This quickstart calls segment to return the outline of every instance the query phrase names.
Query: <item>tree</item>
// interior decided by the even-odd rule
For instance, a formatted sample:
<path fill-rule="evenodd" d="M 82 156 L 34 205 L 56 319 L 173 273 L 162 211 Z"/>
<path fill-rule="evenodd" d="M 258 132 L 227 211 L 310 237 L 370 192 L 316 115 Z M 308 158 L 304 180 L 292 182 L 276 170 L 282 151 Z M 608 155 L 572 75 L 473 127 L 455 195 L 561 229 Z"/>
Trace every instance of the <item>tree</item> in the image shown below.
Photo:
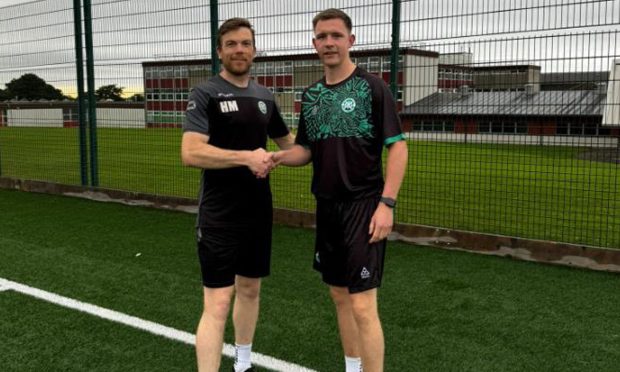
<path fill-rule="evenodd" d="M 19 78 L 11 80 L 6 86 L 7 88 L 5 91 L 6 99 L 21 99 L 36 100 L 40 99 L 53 100 L 63 100 L 65 97 L 60 90 L 47 83 L 43 79 L 32 73 L 28 73 L 23 75 Z"/>
<path fill-rule="evenodd" d="M 100 86 L 95 92 L 96 100 L 107 100 L 120 101 L 124 101 L 124 98 L 122 96 L 124 87 L 118 87 L 114 84 L 110 85 Z"/>
<path fill-rule="evenodd" d="M 9 99 L 8 92 L 6 90 L 0 89 L 0 101 L 8 100 Z"/>

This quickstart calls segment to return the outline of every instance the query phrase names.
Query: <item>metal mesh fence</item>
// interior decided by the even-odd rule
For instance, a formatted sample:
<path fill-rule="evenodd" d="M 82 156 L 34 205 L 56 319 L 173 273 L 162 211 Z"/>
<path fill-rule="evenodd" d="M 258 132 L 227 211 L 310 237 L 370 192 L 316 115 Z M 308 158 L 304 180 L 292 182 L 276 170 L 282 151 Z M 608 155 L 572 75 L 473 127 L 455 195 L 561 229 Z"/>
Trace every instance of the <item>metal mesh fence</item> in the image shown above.
<path fill-rule="evenodd" d="M 616 248 L 620 247 L 620 1 L 532 0 L 495 1 L 489 0 L 452 0 L 382 1 L 352 0 L 295 2 L 280 0 L 218 1 L 219 22 L 232 17 L 246 17 L 254 24 L 258 52 L 251 72 L 255 80 L 273 91 L 287 124 L 295 131 L 303 88 L 322 77 L 322 67 L 312 47 L 312 16 L 324 9 L 337 6 L 352 17 L 356 42 L 351 55 L 356 64 L 389 82 L 393 76 L 396 82 L 395 96 L 410 150 L 409 168 L 398 199 L 397 222 Z M 198 191 L 199 171 L 183 167 L 179 155 L 182 124 L 189 88 L 211 77 L 211 7 L 203 1 L 94 0 L 91 7 L 95 94 L 97 98 L 96 142 L 88 141 L 79 130 L 76 97 L 76 54 L 74 32 L 74 1 L 38 1 L 0 8 L 0 84 L 7 84 L 0 93 L 0 176 L 76 184 L 93 184 L 93 173 L 99 177 L 95 186 L 164 195 L 194 197 Z M 277 168 L 271 178 L 276 207 L 312 211 L 315 203 L 309 190 L 311 168 Z M 30 98 L 14 94 L 23 74 L 35 74 L 68 98 Z M 399 37 L 396 72 L 391 69 L 392 36 Z M 395 5 L 399 5 L 400 17 L 393 18 Z M 392 35 L 393 22 L 397 22 L 398 35 Z"/>

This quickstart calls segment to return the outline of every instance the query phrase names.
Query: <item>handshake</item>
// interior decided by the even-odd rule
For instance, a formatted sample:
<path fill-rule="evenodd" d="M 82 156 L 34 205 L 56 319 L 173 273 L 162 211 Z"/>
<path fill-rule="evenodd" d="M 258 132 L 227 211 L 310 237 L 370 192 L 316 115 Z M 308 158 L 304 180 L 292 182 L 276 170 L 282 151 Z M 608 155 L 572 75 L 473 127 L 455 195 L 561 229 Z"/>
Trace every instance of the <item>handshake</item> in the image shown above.
<path fill-rule="evenodd" d="M 282 151 L 274 152 L 267 152 L 264 148 L 259 148 L 255 150 L 250 152 L 248 159 L 247 166 L 257 178 L 266 178 L 269 173 L 280 163 L 282 155 Z"/>

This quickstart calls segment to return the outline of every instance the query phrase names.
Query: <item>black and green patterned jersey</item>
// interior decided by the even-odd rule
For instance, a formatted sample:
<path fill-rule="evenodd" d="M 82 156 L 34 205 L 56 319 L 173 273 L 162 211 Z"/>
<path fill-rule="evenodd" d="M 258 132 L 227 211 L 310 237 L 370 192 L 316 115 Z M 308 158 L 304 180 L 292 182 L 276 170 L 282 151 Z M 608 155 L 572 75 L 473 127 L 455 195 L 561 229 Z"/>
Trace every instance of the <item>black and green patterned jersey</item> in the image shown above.
<path fill-rule="evenodd" d="M 389 146 L 395 142 L 404 139 L 394 100 L 384 81 L 360 68 L 356 68 L 352 75 L 338 84 L 328 85 L 324 78 L 305 89 L 302 98 L 302 105 L 296 142 L 310 150 L 312 155 L 313 169 L 312 191 L 317 198 L 337 200 L 352 200 L 376 196 L 382 193 L 384 184 L 382 169 L 382 146 Z"/>
<path fill-rule="evenodd" d="M 286 136 L 289 132 L 281 116 L 272 93 L 251 79 L 247 88 L 239 88 L 217 75 L 204 84 L 195 87 L 190 94 L 183 130 L 201 133 L 209 136 L 209 144 L 223 149 L 234 150 L 254 150 L 260 147 L 266 149 L 267 137 L 276 138 Z M 198 227 L 235 225 L 253 223 L 264 218 L 271 218 L 271 194 L 268 178 L 258 179 L 246 166 L 221 169 L 203 169 L 199 201 Z"/>

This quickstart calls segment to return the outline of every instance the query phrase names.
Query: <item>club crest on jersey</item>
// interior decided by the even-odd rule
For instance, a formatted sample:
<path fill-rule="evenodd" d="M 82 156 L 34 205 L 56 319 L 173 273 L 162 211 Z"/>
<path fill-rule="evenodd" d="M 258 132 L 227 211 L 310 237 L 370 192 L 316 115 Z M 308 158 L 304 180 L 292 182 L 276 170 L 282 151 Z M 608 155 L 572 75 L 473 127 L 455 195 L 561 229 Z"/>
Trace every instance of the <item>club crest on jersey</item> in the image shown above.
<path fill-rule="evenodd" d="M 236 112 L 239 111 L 238 105 L 236 100 L 229 100 L 227 101 L 221 101 L 220 104 L 220 108 L 222 113 Z"/>
<path fill-rule="evenodd" d="M 263 101 L 259 101 L 258 103 L 258 107 L 262 114 L 266 114 L 267 112 L 267 108 L 266 104 Z"/>
<path fill-rule="evenodd" d="M 354 99 L 352 98 L 348 98 L 344 100 L 341 105 L 341 108 L 343 112 L 348 113 L 352 112 L 355 108 L 356 107 L 356 103 Z"/>

